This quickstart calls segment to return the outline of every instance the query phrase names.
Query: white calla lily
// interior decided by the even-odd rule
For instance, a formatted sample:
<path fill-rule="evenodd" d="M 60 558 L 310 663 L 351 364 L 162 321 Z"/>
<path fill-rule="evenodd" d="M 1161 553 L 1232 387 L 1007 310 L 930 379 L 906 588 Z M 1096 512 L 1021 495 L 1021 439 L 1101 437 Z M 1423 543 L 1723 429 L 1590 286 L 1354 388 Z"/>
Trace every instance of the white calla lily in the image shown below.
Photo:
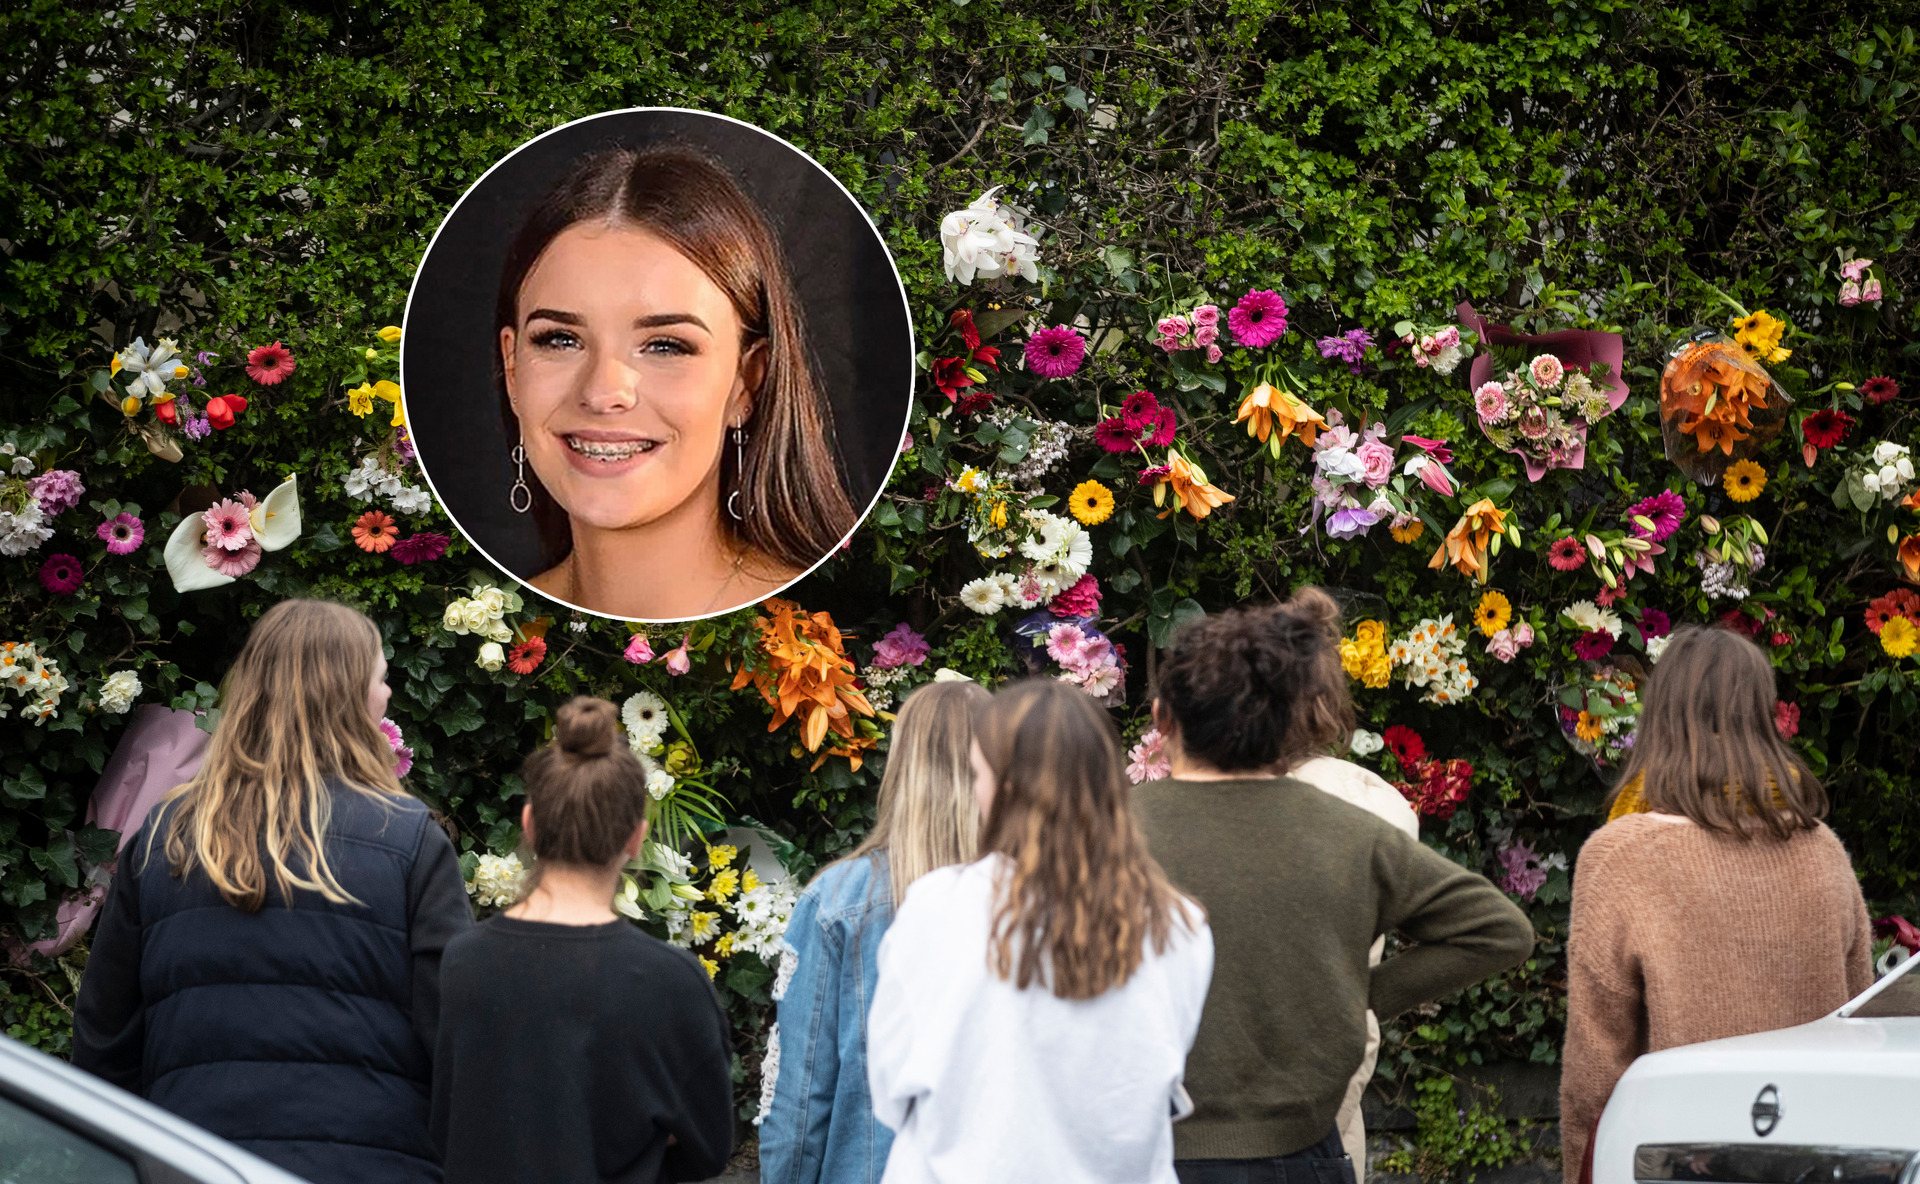
<path fill-rule="evenodd" d="M 235 582 L 235 578 L 220 573 L 207 564 L 203 554 L 205 546 L 206 524 L 201 514 L 196 513 L 184 517 L 171 534 L 164 552 L 165 561 L 176 591 L 183 593 L 226 585 Z"/>
<path fill-rule="evenodd" d="M 302 522 L 295 477 L 290 476 L 254 506 L 249 516 L 254 536 L 264 551 L 276 551 L 286 546 L 300 536 Z"/>

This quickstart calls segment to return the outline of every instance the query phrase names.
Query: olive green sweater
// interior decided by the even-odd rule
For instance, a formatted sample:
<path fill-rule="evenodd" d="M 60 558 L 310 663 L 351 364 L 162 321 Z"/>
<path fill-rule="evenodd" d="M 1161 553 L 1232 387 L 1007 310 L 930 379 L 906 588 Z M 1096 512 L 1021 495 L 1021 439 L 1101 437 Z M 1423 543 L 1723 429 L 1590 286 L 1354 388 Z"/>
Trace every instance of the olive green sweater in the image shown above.
<path fill-rule="evenodd" d="M 1153 854 L 1174 884 L 1206 907 L 1215 943 L 1215 968 L 1198 1034 L 1188 1057 L 1185 1082 L 1196 1111 L 1175 1127 L 1175 1159 L 1254 1159 L 1291 1154 L 1330 1134 L 1346 1087 L 1364 1055 L 1368 1006 L 1384 1021 L 1521 963 L 1532 949 L 1533 930 L 1526 916 L 1485 878 L 1463 869 L 1375 816 L 1295 779 L 1208 781 L 1162 780 L 1135 787 L 1133 806 Z M 1392 931 L 1414 944 L 1370 970 L 1369 950 L 1377 936 Z"/>

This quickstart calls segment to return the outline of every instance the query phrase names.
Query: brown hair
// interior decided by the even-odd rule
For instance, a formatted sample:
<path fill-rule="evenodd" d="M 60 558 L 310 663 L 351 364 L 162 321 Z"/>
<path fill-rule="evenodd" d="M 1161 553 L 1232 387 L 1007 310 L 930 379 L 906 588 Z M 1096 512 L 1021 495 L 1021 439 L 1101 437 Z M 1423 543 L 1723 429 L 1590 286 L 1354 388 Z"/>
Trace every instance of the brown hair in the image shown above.
<path fill-rule="evenodd" d="M 1779 735 L 1774 722 L 1776 700 L 1774 671 L 1766 655 L 1747 638 L 1725 628 L 1689 626 L 1676 630 L 1654 669 L 1630 757 L 1607 804 L 1635 777 L 1642 777 L 1642 793 L 1650 809 L 1685 816 L 1704 828 L 1749 837 L 1762 825 L 1777 839 L 1815 826 L 1828 810 L 1828 798 L 1818 779 Z"/>
<path fill-rule="evenodd" d="M 868 836 L 840 863 L 879 851 L 887 852 L 892 900 L 897 908 L 914 880 L 939 867 L 973 861 L 977 847 L 979 823 L 970 756 L 977 718 L 992 700 L 985 688 L 970 680 L 928 684 L 912 692 L 894 720 L 878 799 L 876 821 Z"/>
<path fill-rule="evenodd" d="M 648 802 L 645 768 L 617 731 L 618 712 L 611 702 L 588 696 L 576 696 L 556 712 L 553 740 L 526 757 L 522 771 L 532 818 L 531 846 L 538 862 L 604 868 L 613 863 L 645 816 Z"/>
<path fill-rule="evenodd" d="M 744 543 L 789 566 L 806 570 L 835 549 L 856 521 L 833 443 L 832 415 L 814 366 L 802 312 L 778 241 L 759 210 L 722 166 L 699 152 L 680 146 L 607 149 L 583 159 L 525 220 L 506 254 L 497 298 L 494 330 L 517 328 L 519 293 L 526 276 L 555 237 L 578 222 L 600 219 L 633 225 L 656 235 L 694 263 L 726 294 L 742 326 L 741 350 L 764 342 L 766 371 L 752 399 L 743 473 L 732 447 L 721 449 L 721 509 L 732 490 L 744 489 L 741 523 L 723 512 L 720 521 Z M 532 510 L 542 541 L 542 567 L 564 560 L 573 547 L 568 516 L 529 470 Z M 511 440 L 518 424 L 504 386 L 504 373 L 496 371 L 503 420 Z"/>
<path fill-rule="evenodd" d="M 1315 586 L 1301 587 L 1287 603 L 1231 610 L 1208 616 L 1183 628 L 1158 674 L 1156 695 L 1174 718 L 1181 751 L 1222 771 L 1284 770 L 1351 735 L 1355 719 L 1346 680 L 1338 658 L 1339 610 L 1330 596 Z"/>
<path fill-rule="evenodd" d="M 1056 680 L 1031 678 L 996 693 L 979 722 L 975 739 L 996 779 L 995 795 L 979 841 L 982 853 L 1006 855 L 1008 863 L 998 882 L 987 957 L 994 972 L 1023 989 L 1039 980 L 1063 999 L 1090 999 L 1126 982 L 1143 961 L 1143 945 L 1150 940 L 1156 954 L 1166 950 L 1176 915 L 1191 928 L 1204 913 L 1170 886 L 1130 813 L 1122 753 L 1112 721 L 1083 691 Z"/>
<path fill-rule="evenodd" d="M 328 782 L 377 797 L 400 797 L 404 792 L 395 775 L 395 754 L 368 708 L 368 694 L 383 647 L 378 629 L 364 614 L 328 601 L 293 599 L 275 604 L 255 623 L 221 687 L 219 718 L 200 769 L 189 783 L 172 791 L 167 800 L 179 803 L 166 820 L 165 850 L 172 873 L 183 877 L 199 866 L 228 905 L 256 913 L 265 902 L 268 863 L 282 899 L 290 906 L 295 889 L 313 891 L 335 904 L 360 903 L 336 880 L 326 857 L 325 838 L 332 813 Z"/>

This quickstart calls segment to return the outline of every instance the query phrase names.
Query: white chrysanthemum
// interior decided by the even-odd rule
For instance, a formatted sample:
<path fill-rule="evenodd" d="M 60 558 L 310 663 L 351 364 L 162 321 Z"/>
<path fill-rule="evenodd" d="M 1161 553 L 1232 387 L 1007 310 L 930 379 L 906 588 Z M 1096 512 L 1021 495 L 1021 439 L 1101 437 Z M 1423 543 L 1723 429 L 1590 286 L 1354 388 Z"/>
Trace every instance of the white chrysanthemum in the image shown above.
<path fill-rule="evenodd" d="M 998 612 L 1006 604 L 1006 593 L 1001 581 L 995 576 L 986 576 L 971 581 L 961 587 L 959 594 L 962 603 L 969 609 L 981 615 L 990 615 Z"/>
<path fill-rule="evenodd" d="M 468 891 L 482 907 L 500 907 L 511 904 L 518 898 L 525 870 L 516 854 L 498 856 L 491 854 L 482 854 L 472 880 L 466 886 Z"/>
<path fill-rule="evenodd" d="M 657 769 L 647 775 L 646 784 L 647 792 L 654 801 L 662 800 L 672 792 L 675 784 L 674 778 L 665 769 Z"/>
<path fill-rule="evenodd" d="M 622 708 L 622 719 L 627 731 L 630 745 L 638 752 L 649 752 L 660 745 L 670 722 L 667 705 L 661 697 L 650 691 L 643 690 L 628 697 Z"/>
<path fill-rule="evenodd" d="M 427 490 L 417 487 L 406 486 L 392 496 L 392 504 L 397 511 L 406 514 L 421 514 L 430 510 L 433 504 L 432 496 Z"/>
<path fill-rule="evenodd" d="M 102 710 L 116 714 L 125 714 L 142 691 L 142 686 L 135 672 L 129 670 L 117 671 L 108 677 L 102 689 L 99 700 Z"/>

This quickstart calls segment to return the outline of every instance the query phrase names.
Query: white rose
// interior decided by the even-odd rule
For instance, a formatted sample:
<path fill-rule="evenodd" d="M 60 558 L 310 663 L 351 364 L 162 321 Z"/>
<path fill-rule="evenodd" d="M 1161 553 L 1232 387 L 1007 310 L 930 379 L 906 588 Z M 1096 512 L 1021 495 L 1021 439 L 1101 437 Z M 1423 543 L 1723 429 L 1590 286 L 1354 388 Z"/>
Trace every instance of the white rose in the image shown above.
<path fill-rule="evenodd" d="M 142 687 L 136 673 L 122 670 L 108 677 L 102 689 L 99 700 L 102 710 L 117 714 L 125 714 L 142 691 Z"/>
<path fill-rule="evenodd" d="M 1898 492 L 1897 488 L 1900 480 L 1900 474 L 1894 465 L 1889 464 L 1881 468 L 1878 474 L 1878 483 L 1884 495 L 1890 498 Z"/>
<path fill-rule="evenodd" d="M 466 635 L 469 631 L 466 622 L 466 611 L 469 602 L 463 598 L 449 603 L 443 617 L 443 628 L 458 635 Z"/>
<path fill-rule="evenodd" d="M 485 633 L 498 614 L 489 610 L 484 604 L 477 600 L 469 600 L 463 607 L 463 622 L 468 630 L 477 633 Z"/>
<path fill-rule="evenodd" d="M 494 620 L 479 633 L 490 641 L 504 644 L 512 640 L 513 631 L 500 620 Z"/>
<path fill-rule="evenodd" d="M 1383 735 L 1363 729 L 1355 729 L 1350 740 L 1350 749 L 1355 756 L 1367 756 L 1379 752 L 1384 746 Z"/>
<path fill-rule="evenodd" d="M 480 647 L 475 663 L 487 671 L 497 671 L 503 667 L 505 660 L 505 654 L 500 644 L 496 642 L 487 642 Z"/>
<path fill-rule="evenodd" d="M 1907 448 L 1889 441 L 1884 441 L 1876 446 L 1873 455 L 1874 465 L 1882 467 L 1893 464 L 1900 457 L 1908 452 Z"/>
<path fill-rule="evenodd" d="M 1881 489 L 1881 480 L 1878 474 L 1870 471 L 1864 474 L 1861 479 L 1863 488 L 1870 493 L 1878 493 Z"/>
<path fill-rule="evenodd" d="M 504 613 L 506 605 L 506 598 L 504 593 L 496 587 L 487 587 L 474 598 L 476 602 L 484 606 L 489 615 L 498 617 Z"/>

